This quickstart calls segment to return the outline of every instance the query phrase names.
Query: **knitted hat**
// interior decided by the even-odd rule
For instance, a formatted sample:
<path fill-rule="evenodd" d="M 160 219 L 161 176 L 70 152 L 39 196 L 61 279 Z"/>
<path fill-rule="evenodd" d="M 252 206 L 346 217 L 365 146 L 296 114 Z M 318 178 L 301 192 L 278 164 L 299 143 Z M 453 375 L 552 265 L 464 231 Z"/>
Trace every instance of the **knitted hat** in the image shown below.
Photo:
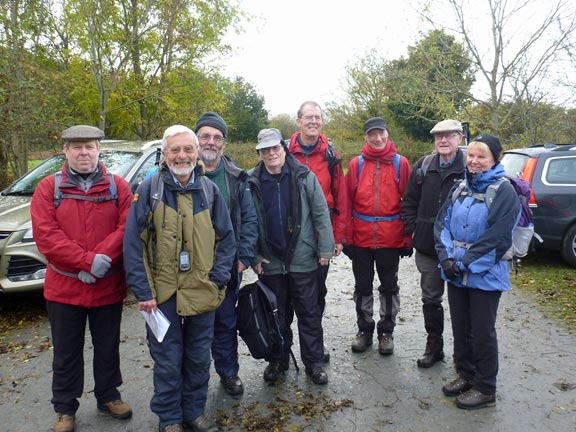
<path fill-rule="evenodd" d="M 209 126 L 217 129 L 221 131 L 224 138 L 228 138 L 227 137 L 228 128 L 226 123 L 222 117 L 216 113 L 211 111 L 208 111 L 201 116 L 198 120 L 193 131 L 197 133 L 200 128 L 204 126 Z"/>
<path fill-rule="evenodd" d="M 471 142 L 481 142 L 486 144 L 489 148 L 493 156 L 495 161 L 498 162 L 500 155 L 502 151 L 502 146 L 499 138 L 490 134 L 481 134 L 472 139 Z"/>

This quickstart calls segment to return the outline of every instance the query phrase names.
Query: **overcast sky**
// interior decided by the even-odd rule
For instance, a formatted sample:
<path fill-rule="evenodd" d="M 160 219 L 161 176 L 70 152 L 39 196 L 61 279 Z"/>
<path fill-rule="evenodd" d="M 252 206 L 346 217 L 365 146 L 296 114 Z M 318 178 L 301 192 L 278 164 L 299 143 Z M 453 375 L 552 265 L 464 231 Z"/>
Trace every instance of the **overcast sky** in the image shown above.
<path fill-rule="evenodd" d="M 265 99 L 265 107 L 272 116 L 283 113 L 294 116 L 301 102 L 312 99 L 324 106 L 326 102 L 342 99 L 341 91 L 346 65 L 354 63 L 373 47 L 387 59 L 394 59 L 406 54 L 407 45 L 413 45 L 417 39 L 419 30 L 417 15 L 411 7 L 412 1 L 392 0 L 360 0 L 341 2 L 330 0 L 242 0 L 242 8 L 255 17 L 243 35 L 230 37 L 227 41 L 237 48 L 231 58 L 227 60 L 224 74 L 231 77 L 241 76 L 251 83 Z"/>

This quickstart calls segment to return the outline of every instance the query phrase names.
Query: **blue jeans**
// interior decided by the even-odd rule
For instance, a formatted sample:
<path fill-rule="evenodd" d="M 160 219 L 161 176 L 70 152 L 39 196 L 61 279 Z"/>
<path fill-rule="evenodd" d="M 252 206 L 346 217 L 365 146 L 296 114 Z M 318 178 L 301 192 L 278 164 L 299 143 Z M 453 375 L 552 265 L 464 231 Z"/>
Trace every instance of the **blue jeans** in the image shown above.
<path fill-rule="evenodd" d="M 211 361 L 210 352 L 212 343 L 214 326 L 214 311 L 194 316 L 179 317 L 176 310 L 176 295 L 158 306 L 171 323 L 163 342 L 160 344 L 147 326 L 147 333 L 148 341 L 151 355 L 155 363 L 153 372 L 154 392 L 150 405 L 151 409 L 159 418 L 161 427 L 172 424 L 179 424 L 185 421 L 191 421 L 203 414 L 207 397 Z"/>

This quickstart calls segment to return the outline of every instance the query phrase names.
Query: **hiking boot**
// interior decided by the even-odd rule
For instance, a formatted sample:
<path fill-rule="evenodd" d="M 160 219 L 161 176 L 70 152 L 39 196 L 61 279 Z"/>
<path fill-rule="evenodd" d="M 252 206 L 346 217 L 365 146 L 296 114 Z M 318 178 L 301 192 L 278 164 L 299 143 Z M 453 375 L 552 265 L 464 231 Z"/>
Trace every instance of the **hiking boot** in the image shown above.
<path fill-rule="evenodd" d="M 97 405 L 99 412 L 110 414 L 111 417 L 118 419 L 129 419 L 132 415 L 132 410 L 129 404 L 126 403 L 119 399 L 112 401 L 106 403 Z"/>
<path fill-rule="evenodd" d="M 310 368 L 306 367 L 305 370 L 306 374 L 310 377 L 313 382 L 318 385 L 322 385 L 327 384 L 328 380 L 328 377 L 325 371 L 320 367 Z"/>
<path fill-rule="evenodd" d="M 468 391 L 473 387 L 473 383 L 466 379 L 461 376 L 457 376 L 459 377 L 447 384 L 442 387 L 442 390 L 445 396 L 457 396 Z"/>
<path fill-rule="evenodd" d="M 379 343 L 378 348 L 378 352 L 382 355 L 389 355 L 393 354 L 394 348 L 393 336 L 389 334 L 384 333 L 378 337 Z"/>
<path fill-rule="evenodd" d="M 475 388 L 471 388 L 466 392 L 460 395 L 456 399 L 456 403 L 457 407 L 463 409 L 472 410 L 479 409 L 487 407 L 495 406 L 496 402 L 496 398 L 495 394 L 489 395 L 484 394 Z"/>
<path fill-rule="evenodd" d="M 429 368 L 438 362 L 445 358 L 444 351 L 426 351 L 423 357 L 417 360 L 417 366 L 420 368 Z"/>
<path fill-rule="evenodd" d="M 372 345 L 373 333 L 371 332 L 359 332 L 355 337 L 351 345 L 352 352 L 360 353 L 366 351 L 369 346 Z"/>
<path fill-rule="evenodd" d="M 241 380 L 238 376 L 232 376 L 230 377 L 221 377 L 221 382 L 225 392 L 232 396 L 237 396 L 243 394 L 244 390 L 243 384 Z"/>
<path fill-rule="evenodd" d="M 205 415 L 201 415 L 194 420 L 190 422 L 186 421 L 182 423 L 184 430 L 191 430 L 194 432 L 219 432 L 220 430 L 216 424 Z"/>
<path fill-rule="evenodd" d="M 74 432 L 74 422 L 75 416 L 61 413 L 57 413 L 57 418 L 53 430 L 55 432 Z"/>
<path fill-rule="evenodd" d="M 265 369 L 263 376 L 264 380 L 268 382 L 276 382 L 283 371 L 283 369 L 280 363 L 276 362 L 270 362 L 266 368 Z"/>
<path fill-rule="evenodd" d="M 163 427 L 159 427 L 159 432 L 182 432 L 183 430 L 181 425 L 179 424 L 172 424 Z"/>

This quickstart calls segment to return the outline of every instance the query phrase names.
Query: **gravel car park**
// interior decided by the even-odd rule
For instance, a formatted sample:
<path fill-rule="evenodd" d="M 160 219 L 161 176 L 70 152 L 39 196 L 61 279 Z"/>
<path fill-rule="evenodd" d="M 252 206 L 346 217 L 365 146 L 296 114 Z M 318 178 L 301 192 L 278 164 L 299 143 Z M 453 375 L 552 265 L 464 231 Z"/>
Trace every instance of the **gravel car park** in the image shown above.
<path fill-rule="evenodd" d="M 534 246 L 538 249 L 560 251 L 562 258 L 571 266 L 576 267 L 576 144 L 544 144 L 504 151 L 501 161 L 508 175 L 521 177 L 527 180 L 531 186 L 530 208 L 532 208 L 535 230 L 543 239 L 542 243 L 534 242 Z"/>
<path fill-rule="evenodd" d="M 41 179 L 60 170 L 65 160 L 65 156 L 61 154 L 50 158 L 31 170 L 0 193 L 0 292 L 13 293 L 43 289 L 46 268 L 46 260 L 36 247 L 33 236 L 30 213 L 30 202 L 36 187 Z M 157 151 L 162 140 L 146 141 L 118 141 L 106 140 L 101 143 L 100 160 L 104 162 L 108 171 L 124 177 L 130 185 L 133 191 L 155 165 Z"/>

